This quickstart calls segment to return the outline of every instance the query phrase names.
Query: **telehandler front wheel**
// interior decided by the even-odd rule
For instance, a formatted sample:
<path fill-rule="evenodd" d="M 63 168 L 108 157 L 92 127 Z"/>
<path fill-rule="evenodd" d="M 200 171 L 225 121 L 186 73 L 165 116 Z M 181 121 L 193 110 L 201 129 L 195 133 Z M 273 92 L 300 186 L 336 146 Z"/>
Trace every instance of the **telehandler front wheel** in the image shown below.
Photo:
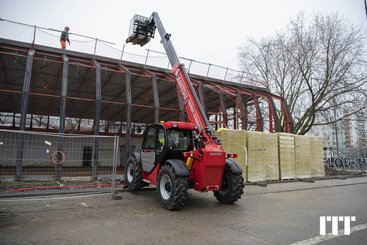
<path fill-rule="evenodd" d="M 214 192 L 214 196 L 216 197 L 219 202 L 226 204 L 232 204 L 240 199 L 242 194 L 243 194 L 244 182 L 242 175 L 238 173 L 234 174 L 230 168 L 226 167 L 225 168 L 223 174 L 221 188 L 217 191 Z"/>
<path fill-rule="evenodd" d="M 185 205 L 187 198 L 188 181 L 186 177 L 177 176 L 173 169 L 170 165 L 164 165 L 160 170 L 158 175 L 157 188 L 157 193 L 163 207 L 164 208 L 170 210 L 176 210 L 181 209 Z"/>
<path fill-rule="evenodd" d="M 142 167 L 140 163 L 138 163 L 135 157 L 130 157 L 127 162 L 125 172 L 125 183 L 129 190 L 130 191 L 137 191 L 143 186 L 142 175 Z"/>

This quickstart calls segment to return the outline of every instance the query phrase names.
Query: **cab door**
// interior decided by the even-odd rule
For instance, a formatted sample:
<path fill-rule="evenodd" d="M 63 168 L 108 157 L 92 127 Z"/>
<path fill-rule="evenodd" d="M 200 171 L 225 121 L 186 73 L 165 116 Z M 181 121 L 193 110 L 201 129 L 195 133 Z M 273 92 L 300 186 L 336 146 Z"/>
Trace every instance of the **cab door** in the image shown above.
<path fill-rule="evenodd" d="M 154 168 L 162 159 L 165 151 L 164 148 L 166 141 L 165 131 L 163 125 L 157 124 L 159 125 L 149 125 L 146 131 L 143 142 L 142 146 L 141 155 L 142 167 L 145 172 L 151 172 Z"/>
<path fill-rule="evenodd" d="M 143 170 L 143 171 L 147 172 L 151 172 L 152 171 L 154 167 L 155 157 L 155 152 L 156 144 L 157 132 L 155 125 L 151 125 L 147 127 L 144 138 L 141 151 L 141 159 Z"/>
<path fill-rule="evenodd" d="M 161 162 L 164 158 L 166 150 L 165 151 L 166 140 L 166 136 L 165 131 L 163 125 L 157 125 L 157 137 L 155 151 L 155 158 L 154 165 L 156 165 Z"/>

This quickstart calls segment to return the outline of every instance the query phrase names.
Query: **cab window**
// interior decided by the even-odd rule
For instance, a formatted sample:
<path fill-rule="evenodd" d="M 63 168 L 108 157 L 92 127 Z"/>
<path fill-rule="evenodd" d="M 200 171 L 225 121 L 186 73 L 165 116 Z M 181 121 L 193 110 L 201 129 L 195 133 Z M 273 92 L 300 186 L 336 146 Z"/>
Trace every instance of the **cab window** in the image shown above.
<path fill-rule="evenodd" d="M 175 129 L 171 129 L 167 131 L 167 141 L 168 149 L 177 150 L 188 151 L 193 149 L 192 131 Z"/>
<path fill-rule="evenodd" d="M 166 140 L 165 139 L 165 134 L 164 129 L 163 127 L 159 127 L 158 130 L 158 136 L 157 149 L 163 149 Z"/>
<path fill-rule="evenodd" d="M 144 139 L 144 143 L 143 141 L 142 148 L 145 149 L 154 149 L 155 145 L 155 133 L 156 129 L 153 127 L 148 127 L 145 138 Z"/>

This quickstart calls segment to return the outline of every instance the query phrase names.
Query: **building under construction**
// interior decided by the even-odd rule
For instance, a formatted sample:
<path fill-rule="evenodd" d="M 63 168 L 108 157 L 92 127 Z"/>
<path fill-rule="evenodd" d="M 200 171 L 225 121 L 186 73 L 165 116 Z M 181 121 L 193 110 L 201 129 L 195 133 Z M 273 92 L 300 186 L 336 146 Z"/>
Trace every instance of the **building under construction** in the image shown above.
<path fill-rule="evenodd" d="M 121 162 L 140 143 L 141 133 L 141 126 L 161 121 L 176 120 L 184 121 L 186 117 L 181 99 L 178 95 L 173 75 L 167 69 L 99 55 L 57 48 L 31 42 L 0 38 L 0 128 L 22 131 L 43 131 L 48 132 L 99 135 L 120 135 Z M 276 132 L 281 131 L 292 132 L 292 121 L 283 98 L 270 93 L 266 88 L 248 85 L 238 77 L 233 81 L 224 80 L 190 73 L 191 80 L 212 126 L 216 129 L 224 127 L 260 131 Z M 280 119 L 277 115 L 276 110 L 283 112 Z"/>

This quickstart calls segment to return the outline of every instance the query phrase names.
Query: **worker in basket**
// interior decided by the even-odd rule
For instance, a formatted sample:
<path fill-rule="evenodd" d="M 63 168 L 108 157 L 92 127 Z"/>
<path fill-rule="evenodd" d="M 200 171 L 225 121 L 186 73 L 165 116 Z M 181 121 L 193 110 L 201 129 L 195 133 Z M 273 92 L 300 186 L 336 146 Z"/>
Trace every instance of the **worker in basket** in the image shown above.
<path fill-rule="evenodd" d="M 61 48 L 64 49 L 66 48 L 66 40 L 69 44 L 70 45 L 69 35 L 68 30 L 69 32 L 69 27 L 67 26 L 65 26 L 64 31 L 62 31 L 60 39 Z"/>

